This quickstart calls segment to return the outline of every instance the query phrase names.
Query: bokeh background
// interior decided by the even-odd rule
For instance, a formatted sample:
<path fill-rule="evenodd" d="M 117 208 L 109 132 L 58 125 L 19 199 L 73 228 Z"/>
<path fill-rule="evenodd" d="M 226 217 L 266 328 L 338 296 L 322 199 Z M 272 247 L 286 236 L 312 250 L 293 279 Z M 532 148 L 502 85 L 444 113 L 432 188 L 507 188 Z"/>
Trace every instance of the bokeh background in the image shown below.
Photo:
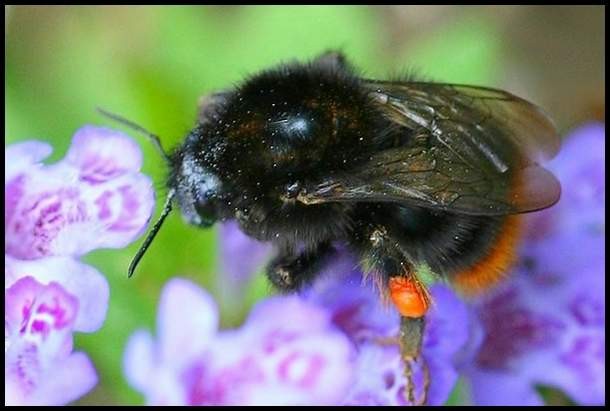
<path fill-rule="evenodd" d="M 588 120 L 604 121 L 605 101 L 605 29 L 604 6 L 556 7 L 393 6 L 375 7 L 322 6 L 114 7 L 11 7 L 5 7 L 5 144 L 32 138 L 48 141 L 56 148 L 51 161 L 62 158 L 76 129 L 85 124 L 117 126 L 95 112 L 97 106 L 119 113 L 161 136 L 166 148 L 176 145 L 194 124 L 198 97 L 213 90 L 233 85 L 250 73 L 288 59 L 308 59 L 329 48 L 341 48 L 367 76 L 379 78 L 411 70 L 427 78 L 447 82 L 475 84 L 505 89 L 539 104 L 555 121 L 562 134 Z M 143 399 L 126 385 L 120 366 L 126 339 L 138 327 L 153 328 L 158 296 L 162 285 L 173 275 L 188 276 L 215 293 L 222 307 L 222 326 L 237 326 L 253 302 L 271 292 L 263 276 L 256 276 L 248 286 L 245 301 L 231 301 L 221 296 L 222 265 L 218 257 L 217 230 L 199 231 L 183 224 L 178 214 L 171 215 L 131 281 L 126 279 L 126 269 L 140 242 L 122 250 L 101 250 L 84 258 L 103 272 L 110 282 L 111 298 L 106 324 L 96 334 L 77 334 L 76 347 L 89 352 L 100 375 L 100 384 L 80 404 L 140 404 Z M 164 195 L 164 167 L 157 153 L 144 139 L 129 132 L 141 142 L 145 155 L 144 172 L 154 177 L 159 199 Z M 549 403 L 556 400 L 552 391 L 547 396 Z"/>

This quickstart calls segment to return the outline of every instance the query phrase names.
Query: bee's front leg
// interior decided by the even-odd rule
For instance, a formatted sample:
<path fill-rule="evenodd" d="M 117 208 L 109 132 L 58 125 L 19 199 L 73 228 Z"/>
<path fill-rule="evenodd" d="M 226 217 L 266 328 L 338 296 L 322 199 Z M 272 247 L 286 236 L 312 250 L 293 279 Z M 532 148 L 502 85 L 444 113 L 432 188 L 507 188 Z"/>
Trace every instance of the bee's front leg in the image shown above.
<path fill-rule="evenodd" d="M 271 261 L 267 267 L 267 275 L 271 283 L 279 290 L 283 292 L 289 292 L 298 290 L 303 286 L 312 282 L 315 278 L 323 265 L 334 251 L 331 245 L 327 243 L 321 243 L 313 250 L 309 250 L 298 253 L 293 253 L 289 251 L 281 251 L 279 255 Z"/>

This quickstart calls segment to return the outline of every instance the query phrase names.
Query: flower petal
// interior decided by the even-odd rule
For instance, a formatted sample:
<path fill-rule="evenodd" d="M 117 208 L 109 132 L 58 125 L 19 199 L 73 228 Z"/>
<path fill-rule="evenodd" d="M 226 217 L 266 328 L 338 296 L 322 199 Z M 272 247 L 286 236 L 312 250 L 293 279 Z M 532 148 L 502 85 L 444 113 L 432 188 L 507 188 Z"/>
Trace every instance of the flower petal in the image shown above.
<path fill-rule="evenodd" d="M 20 174 L 29 171 L 34 167 L 38 167 L 37 163 L 40 163 L 52 153 L 52 148 L 49 144 L 39 141 L 33 140 L 31 141 L 25 141 L 13 144 L 5 148 L 5 184 Z"/>
<path fill-rule="evenodd" d="M 297 405 L 336 404 L 343 399 L 352 380 L 352 347 L 347 338 L 338 332 L 330 330 L 316 333 L 305 329 L 301 337 L 285 344 L 272 353 L 266 353 L 261 359 L 267 382 L 259 387 L 254 386 L 250 390 L 251 395 L 246 404 L 259 405 L 271 404 L 280 405 Z"/>
<path fill-rule="evenodd" d="M 27 405 L 62 405 L 79 397 L 91 389 L 97 381 L 95 372 L 88 358 L 82 353 L 72 354 L 72 331 L 79 305 L 77 298 L 70 294 L 59 284 L 54 281 L 44 286 L 29 275 L 17 280 L 5 290 L 5 378 L 7 382 L 5 389 L 8 403 Z"/>
<path fill-rule="evenodd" d="M 273 297 L 260 302 L 254 307 L 249 315 L 244 327 L 247 331 L 258 334 L 266 333 L 268 329 L 296 330 L 300 330 L 306 327 L 308 330 L 317 331 L 328 327 L 330 323 L 330 317 L 327 312 L 312 304 L 305 302 L 297 296 L 290 296 L 286 297 Z"/>
<path fill-rule="evenodd" d="M 517 374 L 509 374 L 501 372 L 496 372 L 492 370 L 483 370 L 479 369 L 471 373 L 471 389 L 474 403 L 478 405 L 489 406 L 495 406 L 518 405 L 525 406 L 544 405 L 542 399 L 536 391 L 531 382 L 523 378 Z"/>
<path fill-rule="evenodd" d="M 220 228 L 221 261 L 222 263 L 223 281 L 227 281 L 229 287 L 238 287 L 249 280 L 252 275 L 254 275 L 261 265 L 269 256 L 272 248 L 268 243 L 264 243 L 257 241 L 246 235 L 241 231 L 238 224 L 234 221 L 230 221 L 222 224 Z"/>
<path fill-rule="evenodd" d="M 62 165 L 57 166 L 29 174 L 20 187 L 19 200 L 5 226 L 6 253 L 21 259 L 33 259 L 53 255 L 81 255 L 99 247 L 119 248 L 125 246 L 142 233 L 151 214 L 154 203 L 154 195 L 150 179 L 143 175 L 135 173 L 126 174 L 111 180 L 93 186 L 78 182 L 75 169 Z"/>
<path fill-rule="evenodd" d="M 430 384 L 426 401 L 426 405 L 441 405 L 445 403 L 458 378 L 458 366 L 465 360 L 469 339 L 470 319 L 465 304 L 450 290 L 446 286 L 437 285 L 431 288 L 433 304 L 426 318 L 426 324 L 422 346 L 422 354 L 430 373 Z M 356 380 L 345 401 L 346 405 L 406 405 L 406 379 L 398 345 L 385 345 L 378 340 L 385 335 L 371 332 L 368 338 L 359 342 L 356 376 Z M 419 361 L 413 365 L 413 378 L 415 386 L 415 398 L 419 401 L 423 394 L 423 377 L 422 363 Z M 398 317 L 392 316 L 396 322 L 393 331 L 387 335 L 397 336 Z M 372 292 L 370 298 L 378 298 Z"/>
<path fill-rule="evenodd" d="M 578 267 L 579 259 L 554 261 L 557 255 L 570 255 L 569 248 L 562 247 L 560 242 L 549 237 L 548 242 L 554 245 L 545 253 L 541 253 L 533 268 L 516 272 L 511 282 L 502 286 L 491 296 L 485 299 L 479 310 L 486 336 L 477 358 L 478 369 L 471 374 L 472 385 L 478 390 L 480 385 L 503 385 L 505 379 L 527 381 L 530 386 L 542 383 L 562 389 L 582 404 L 602 404 L 605 400 L 604 300 L 604 274 L 599 257 Z M 516 399 L 525 398 L 523 404 L 530 404 L 530 394 L 522 390 L 523 396 L 514 398 L 509 404 L 518 404 Z M 583 254 L 599 252 L 582 242 L 575 241 L 583 248 Z"/>
<path fill-rule="evenodd" d="M 605 182 L 605 126 L 601 123 L 591 123 L 573 130 L 564 141 L 562 149 L 558 155 L 549 165 L 564 185 L 563 195 L 568 195 L 571 201 L 578 200 L 603 202 Z M 573 184 L 578 181 L 577 185 Z"/>
<path fill-rule="evenodd" d="M 78 311 L 74 325 L 75 330 L 85 332 L 94 332 L 103 324 L 108 306 L 109 288 L 105 277 L 92 267 L 66 257 L 50 257 L 42 259 L 29 261 L 22 261 L 5 256 L 5 288 L 10 287 L 15 281 L 26 276 L 31 276 L 44 285 L 55 282 L 59 284 L 78 300 Z"/>
<path fill-rule="evenodd" d="M 593 124 L 578 129 L 567 138 L 560 154 L 550 165 L 563 185 L 562 199 L 555 207 L 528 218 L 530 235 L 524 243 L 521 251 L 523 263 L 514 270 L 512 279 L 483 300 L 478 309 L 485 333 L 484 340 L 473 370 L 469 371 L 476 400 L 481 404 L 537 404 L 542 401 L 533 390 L 534 384 L 546 384 L 563 390 L 579 403 L 592 405 L 605 403 L 605 236 L 604 125 Z"/>
<path fill-rule="evenodd" d="M 529 219 L 531 223 L 530 235 L 539 238 L 550 235 L 562 235 L 568 232 L 581 230 L 590 231 L 594 230 L 601 231 L 605 217 L 605 126 L 600 123 L 592 123 L 578 128 L 569 135 L 564 141 L 562 149 L 557 157 L 548 166 L 560 180 L 562 187 L 562 194 L 559 203 L 549 209 L 533 214 Z"/>
<path fill-rule="evenodd" d="M 200 287 L 186 279 L 174 278 L 164 286 L 161 296 L 158 311 L 158 330 L 161 361 L 166 364 L 172 363 L 178 369 L 182 364 L 189 361 L 207 347 L 218 328 L 218 309 L 212 297 Z"/>
<path fill-rule="evenodd" d="M 245 405 L 287 405 L 336 404 L 345 396 L 352 377 L 353 348 L 348 339 L 333 326 L 327 314 L 321 308 L 293 297 L 279 297 L 261 302 L 242 329 L 221 332 L 201 361 L 194 364 L 185 372 L 188 404 Z M 283 313 L 276 323 L 272 314 L 275 314 Z"/>
<path fill-rule="evenodd" d="M 264 386 L 250 392 L 249 404 L 334 404 L 341 400 L 345 394 L 352 377 L 351 368 L 353 349 L 348 339 L 333 326 L 328 312 L 318 306 L 294 296 L 272 298 L 258 304 L 251 313 L 242 331 L 247 336 L 257 335 L 256 341 L 253 345 L 260 355 L 259 360 L 267 381 Z M 256 328 L 256 334 L 251 332 Z"/>
<path fill-rule="evenodd" d="M 142 163 L 142 154 L 137 143 L 124 133 L 104 127 L 84 126 L 75 133 L 71 146 L 64 161 L 78 169 L 80 179 L 90 184 L 97 184 L 113 179 L 130 172 L 136 172 L 140 170 Z"/>
<path fill-rule="evenodd" d="M 19 340 L 36 345 L 37 352 L 41 352 L 41 346 L 45 346 L 45 350 L 50 356 L 54 356 L 63 351 L 66 345 L 66 337 L 72 331 L 78 310 L 78 299 L 67 292 L 62 286 L 55 282 L 44 286 L 29 275 L 20 279 L 5 290 L 5 332 L 6 352 L 13 349 L 12 344 L 19 345 Z"/>
<path fill-rule="evenodd" d="M 350 338 L 356 341 L 365 338 L 369 338 L 373 335 L 378 336 L 386 336 L 397 332 L 399 321 L 397 312 L 381 303 L 381 297 L 372 284 L 366 284 L 363 280 L 364 276 L 353 256 L 341 251 L 335 261 L 321 273 L 318 280 L 313 284 L 311 288 L 303 293 L 304 298 L 315 302 L 325 307 L 330 311 L 333 323 L 346 333 Z"/>
<path fill-rule="evenodd" d="M 148 331 L 142 330 L 138 330 L 129 337 L 123 358 L 123 369 L 128 383 L 134 388 L 141 392 L 146 392 L 150 383 L 150 376 L 152 375 L 155 365 L 155 346 L 151 335 Z"/>
<path fill-rule="evenodd" d="M 599 267 L 582 268 L 581 282 L 570 280 L 563 289 L 547 290 L 555 295 L 551 298 L 543 299 L 541 295 L 532 293 L 524 294 L 524 299 L 534 298 L 545 302 L 536 308 L 537 313 L 553 314 L 565 324 L 560 335 L 555 337 L 555 344 L 544 350 L 530 351 L 519 360 L 519 367 L 522 374 L 534 382 L 560 388 L 578 403 L 586 405 L 597 405 L 605 403 L 605 298 L 603 272 Z M 596 273 L 598 278 L 586 273 L 587 271 Z M 529 304 L 530 309 L 534 310 L 534 304 Z"/>
<path fill-rule="evenodd" d="M 356 380 L 344 403 L 348 404 L 371 405 L 375 404 L 406 405 L 404 367 L 397 345 L 385 346 L 379 341 L 386 337 L 398 336 L 399 316 L 391 307 L 384 306 L 377 291 L 362 284 L 363 274 L 358 270 L 355 261 L 342 252 L 339 258 L 304 296 L 319 302 L 329 309 L 333 320 L 356 344 L 359 352 L 356 364 Z M 458 377 L 457 369 L 475 349 L 476 345 L 469 342 L 470 317 L 465 305 L 448 287 L 438 285 L 431 288 L 433 304 L 426 318 L 422 354 L 431 373 L 431 381 L 427 402 L 431 406 L 445 403 Z M 415 363 L 413 371 L 417 397 L 421 397 L 423 382 L 421 363 Z"/>
<path fill-rule="evenodd" d="M 138 330 L 129 338 L 123 359 L 123 368 L 127 381 L 131 386 L 145 395 L 147 404 L 156 405 L 185 405 L 184 389 L 181 385 L 181 381 L 176 378 L 176 371 L 173 364 L 163 364 L 157 356 L 159 353 L 150 333 L 143 330 Z"/>
<path fill-rule="evenodd" d="M 561 388 L 565 392 L 577 403 L 585 405 L 600 405 L 605 404 L 605 334 L 602 330 L 598 332 L 582 333 L 566 340 L 565 348 L 558 358 L 554 358 L 553 362 L 561 365 L 550 368 L 546 367 L 550 361 L 538 362 L 539 370 L 553 370 L 549 372 L 539 372 L 535 379 L 539 383 Z"/>
<path fill-rule="evenodd" d="M 86 223 L 86 227 L 80 227 L 74 224 L 71 229 L 67 229 L 57 239 L 57 249 L 64 253 L 69 252 L 70 246 L 74 246 L 70 240 L 71 236 L 82 229 L 88 229 L 90 234 L 84 241 L 88 246 L 81 249 L 76 248 L 74 252 L 79 255 L 96 248 L 123 248 L 139 237 L 144 231 L 154 208 L 154 193 L 150 178 L 141 174 L 130 174 L 105 182 L 85 191 L 83 195 L 86 199 L 87 208 L 92 213 L 91 220 Z"/>
<path fill-rule="evenodd" d="M 334 327 L 324 310 L 294 297 L 280 297 L 259 303 L 245 326 L 240 329 L 223 331 L 216 335 L 217 319 L 216 308 L 208 294 L 189 281 L 181 279 L 173 279 L 164 287 L 159 308 L 159 344 L 157 349 L 146 332 L 137 332 L 130 340 L 125 356 L 125 368 L 130 384 L 142 391 L 150 404 L 227 405 L 236 404 L 245 405 L 334 404 L 344 396 L 352 377 L 353 348 L 348 339 Z M 274 322 L 273 313 L 282 313 L 278 320 Z"/>
<path fill-rule="evenodd" d="M 185 405 L 186 401 L 182 381 L 176 378 L 175 371 L 171 369 L 171 367 L 155 369 L 154 382 L 154 389 L 149 389 L 146 393 L 146 404 L 151 405 L 172 406 Z"/>
<path fill-rule="evenodd" d="M 364 342 L 359 345 L 355 371 L 356 378 L 347 395 L 343 400 L 344 405 L 370 406 L 375 405 L 405 405 L 405 400 L 402 391 L 404 387 L 404 377 L 403 370 L 400 364 L 400 354 L 397 346 L 385 346 L 371 342 Z"/>
<path fill-rule="evenodd" d="M 65 405 L 81 397 L 90 391 L 97 384 L 98 378 L 94 367 L 87 355 L 81 352 L 76 352 L 54 366 L 51 372 L 44 377 L 44 382 L 38 389 L 33 397 L 28 400 L 30 405 Z"/>
<path fill-rule="evenodd" d="M 428 405 L 441 405 L 446 402 L 458 378 L 458 368 L 468 359 L 472 356 L 473 352 L 478 346 L 470 340 L 469 333 L 473 327 L 467 308 L 464 302 L 460 300 L 456 294 L 447 287 L 442 285 L 436 285 L 431 288 L 433 305 L 426 317 L 426 325 L 422 347 L 423 356 L 429 368 L 431 380 L 428 396 Z"/>
<path fill-rule="evenodd" d="M 25 190 L 25 186 L 28 178 L 28 174 L 42 166 L 43 165 L 38 163 L 48 156 L 52 151 L 51 146 L 45 143 L 37 141 L 27 141 L 11 145 L 5 148 L 5 229 L 9 224 L 15 213 L 15 209 L 21 200 Z"/>

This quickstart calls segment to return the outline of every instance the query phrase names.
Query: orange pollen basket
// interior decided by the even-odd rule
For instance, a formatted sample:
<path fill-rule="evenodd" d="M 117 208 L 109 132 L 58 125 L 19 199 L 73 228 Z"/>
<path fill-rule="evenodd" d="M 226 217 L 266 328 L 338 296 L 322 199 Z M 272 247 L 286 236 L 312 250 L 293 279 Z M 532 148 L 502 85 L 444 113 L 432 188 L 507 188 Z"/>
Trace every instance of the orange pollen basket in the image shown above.
<path fill-rule="evenodd" d="M 411 277 L 398 276 L 391 277 L 389 281 L 390 297 L 400 314 L 405 317 L 414 318 L 419 318 L 424 316 L 428 310 L 429 304 L 424 291 L 419 283 Z"/>

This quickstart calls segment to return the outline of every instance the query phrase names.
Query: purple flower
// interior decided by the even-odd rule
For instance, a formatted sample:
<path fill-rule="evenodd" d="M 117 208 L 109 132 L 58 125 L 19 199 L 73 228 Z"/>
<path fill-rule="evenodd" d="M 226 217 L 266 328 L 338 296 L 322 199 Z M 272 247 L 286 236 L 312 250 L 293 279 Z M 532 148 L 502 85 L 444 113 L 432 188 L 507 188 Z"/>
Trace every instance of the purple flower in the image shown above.
<path fill-rule="evenodd" d="M 561 201 L 553 208 L 527 217 L 528 227 L 517 266 L 508 280 L 487 296 L 468 305 L 442 284 L 431 288 L 434 303 L 426 319 L 422 353 L 431 374 L 427 404 L 445 404 L 459 376 L 463 375 L 470 384 L 475 404 L 542 404 L 534 385 L 543 384 L 562 389 L 581 404 L 601 404 L 605 402 L 605 354 L 604 233 L 603 126 L 591 125 L 575 132 L 551 167 L 562 182 L 564 192 Z M 397 345 L 388 342 L 398 334 L 398 317 L 391 307 L 385 307 L 374 289 L 362 283 L 362 274 L 353 260 L 343 253 L 310 288 L 303 291 L 300 297 L 276 298 L 261 302 L 241 330 L 215 332 L 216 312 L 206 295 L 192 291 L 192 285 L 170 283 L 164 292 L 159 321 L 160 342 L 154 343 L 148 333 L 140 332 L 132 337 L 125 357 L 127 378 L 153 404 L 294 404 L 405 405 L 405 376 Z M 289 350 L 292 343 L 315 349 L 319 347 L 304 343 L 314 330 L 335 342 L 319 345 L 329 350 L 320 355 L 331 365 L 331 357 L 343 365 L 327 369 L 334 395 L 316 390 L 289 390 L 260 370 L 277 363 L 275 351 L 263 349 L 272 335 L 280 335 L 281 344 L 273 344 Z M 260 246 L 231 227 L 225 231 L 225 241 L 234 239 L 239 245 L 239 257 L 258 255 Z M 424 378 L 420 363 L 413 369 L 417 398 L 423 394 Z M 175 297 L 173 305 L 168 302 L 173 288 L 190 289 L 197 297 Z M 182 329 L 184 334 L 168 332 L 164 323 Z M 200 320 L 214 325 L 205 327 L 195 325 Z M 208 301 L 197 305 L 186 301 Z"/>
<path fill-rule="evenodd" d="M 157 320 L 157 341 L 146 331 L 137 331 L 129 340 L 125 355 L 125 372 L 129 383 L 145 395 L 147 403 L 153 405 L 251 405 L 330 404 L 337 403 L 345 394 L 351 381 L 352 347 L 346 337 L 332 325 L 329 314 L 317 306 L 294 297 L 282 297 L 272 298 L 258 304 L 240 329 L 218 331 L 218 311 L 212 299 L 206 292 L 187 280 L 173 279 L 163 288 Z"/>
<path fill-rule="evenodd" d="M 374 288 L 362 284 L 362 274 L 355 261 L 344 253 L 340 253 L 340 257 L 320 275 L 320 279 L 301 295 L 302 299 L 325 309 L 332 322 L 350 341 L 355 354 L 349 367 L 354 370 L 351 387 L 337 403 L 349 405 L 406 405 L 404 367 L 397 344 L 387 342 L 398 334 L 399 317 L 392 307 L 384 306 Z M 471 337 L 468 331 L 478 325 L 469 317 L 466 305 L 444 286 L 439 285 L 432 288 L 435 303 L 428 315 L 423 344 L 423 355 L 432 376 L 426 404 L 437 405 L 445 403 L 458 378 L 458 368 L 472 356 L 477 344 L 476 337 Z M 262 249 L 261 244 L 248 238 L 235 227 L 224 227 L 223 240 L 230 244 L 239 244 L 240 256 L 251 256 L 241 266 L 249 266 L 253 272 L 268 250 Z M 415 368 L 416 395 L 421 398 L 424 384 L 420 362 Z M 306 403 L 314 403 L 313 398 Z"/>
<path fill-rule="evenodd" d="M 331 313 L 334 323 L 350 338 L 358 353 L 355 364 L 354 382 L 342 403 L 348 405 L 406 405 L 404 367 L 397 344 L 387 343 L 398 335 L 399 317 L 392 307 L 384 305 L 376 291 L 371 287 L 362 284 L 362 274 L 352 259 L 344 256 L 326 271 L 311 289 L 302 294 L 305 298 L 320 303 Z M 422 348 L 422 355 L 429 369 L 431 379 L 426 404 L 431 405 L 440 405 L 445 403 L 458 378 L 458 368 L 472 353 L 473 344 L 469 336 L 469 329 L 472 325 L 466 305 L 462 302 L 445 286 L 437 285 L 431 288 L 434 304 L 427 315 Z M 420 362 L 416 366 L 414 372 L 416 398 L 422 398 L 424 381 Z"/>
<path fill-rule="evenodd" d="M 72 351 L 72 335 L 74 331 L 93 332 L 100 328 L 105 318 L 109 294 L 108 285 L 104 277 L 95 269 L 74 259 L 98 247 L 123 247 L 140 235 L 151 214 L 154 202 L 151 184 L 148 178 L 139 173 L 141 154 L 136 144 L 122 133 L 102 128 L 87 126 L 79 130 L 65 159 L 53 165 L 41 164 L 52 150 L 49 145 L 36 141 L 23 142 L 6 147 L 5 155 L 5 404 L 40 405 L 61 405 L 73 401 L 88 392 L 97 383 L 97 374 L 85 353 Z"/>
<path fill-rule="evenodd" d="M 605 404 L 605 287 L 604 266 L 605 262 L 604 219 L 604 126 L 593 123 L 577 130 L 568 137 L 560 154 L 550 166 L 561 181 L 563 189 L 562 198 L 556 207 L 530 217 L 530 232 L 522 248 L 522 264 L 514 270 L 513 279 L 505 283 L 495 292 L 478 303 L 476 313 L 484 330 L 483 342 L 474 362 L 468 369 L 474 400 L 478 404 L 527 405 L 542 404 L 542 400 L 533 387 L 536 383 L 560 388 L 579 404 Z"/>
<path fill-rule="evenodd" d="M 223 224 L 220 228 L 220 239 L 222 270 L 223 274 L 222 277 L 227 279 L 233 287 L 238 287 L 242 284 L 248 281 L 260 266 L 271 254 L 271 248 L 270 244 L 256 241 L 242 233 L 238 225 L 235 221 L 230 221 Z"/>
<path fill-rule="evenodd" d="M 220 227 L 220 268 L 222 275 L 218 276 L 217 281 L 219 294 L 222 301 L 230 301 L 232 302 L 229 308 L 237 312 L 241 311 L 244 300 L 244 292 L 247 285 L 252 277 L 262 265 L 271 255 L 272 248 L 270 244 L 256 241 L 247 236 L 239 229 L 239 225 L 234 221 L 230 221 L 223 223 Z"/>
<path fill-rule="evenodd" d="M 72 328 L 81 332 L 94 332 L 101 327 L 105 318 L 108 301 L 109 291 L 106 279 L 94 268 L 68 257 L 49 257 L 37 260 L 19 260 L 5 255 L 5 291 L 24 278 L 30 278 L 43 285 L 56 284 L 60 286 L 65 293 L 77 298 L 77 309 Z"/>
<path fill-rule="evenodd" d="M 21 278 L 5 290 L 5 404 L 18 405 L 60 405 L 74 400 L 89 391 L 97 383 L 97 377 L 92 364 L 84 353 L 72 353 L 72 333 L 79 314 L 79 299 L 65 290 L 59 283 L 54 282 L 44 285 L 29 276 Z"/>
<path fill-rule="evenodd" d="M 51 153 L 51 148 L 46 144 L 34 141 L 15 144 L 6 149 L 5 190 L 5 252 L 16 258 L 29 259 L 61 255 L 79 256 L 97 248 L 123 248 L 141 234 L 151 214 L 154 201 L 150 180 L 139 172 L 141 164 L 141 153 L 136 143 L 123 134 L 109 129 L 90 126 L 85 126 L 75 133 L 72 145 L 63 161 L 47 166 L 39 163 Z"/>

